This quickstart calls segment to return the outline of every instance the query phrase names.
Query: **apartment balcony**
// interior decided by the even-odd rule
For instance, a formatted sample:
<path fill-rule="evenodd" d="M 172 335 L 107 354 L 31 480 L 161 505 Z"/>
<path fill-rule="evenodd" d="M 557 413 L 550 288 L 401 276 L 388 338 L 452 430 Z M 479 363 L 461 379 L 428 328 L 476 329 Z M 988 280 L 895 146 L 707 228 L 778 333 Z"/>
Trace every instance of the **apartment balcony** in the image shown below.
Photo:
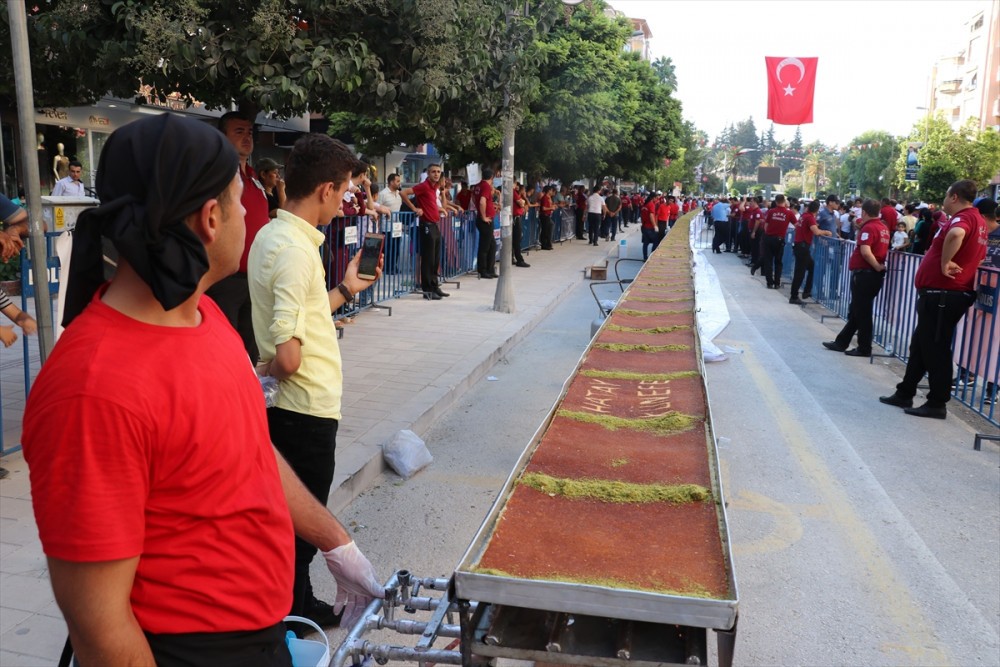
<path fill-rule="evenodd" d="M 941 94 L 950 95 L 958 94 L 961 90 L 962 86 L 962 79 L 953 79 L 949 80 L 943 81 L 937 86 L 937 92 Z"/>

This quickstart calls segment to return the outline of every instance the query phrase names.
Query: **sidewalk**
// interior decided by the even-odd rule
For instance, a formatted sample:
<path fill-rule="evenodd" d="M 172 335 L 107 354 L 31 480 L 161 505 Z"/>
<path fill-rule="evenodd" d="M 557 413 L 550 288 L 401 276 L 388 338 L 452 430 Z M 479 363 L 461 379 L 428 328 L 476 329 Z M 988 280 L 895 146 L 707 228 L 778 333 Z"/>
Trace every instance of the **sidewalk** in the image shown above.
<path fill-rule="evenodd" d="M 346 326 L 340 345 L 344 365 L 344 416 L 339 428 L 335 478 L 329 506 L 336 514 L 368 486 L 383 469 L 380 445 L 402 428 L 422 433 L 473 384 L 543 319 L 544 315 L 583 280 L 583 268 L 601 262 L 611 253 L 616 253 L 617 244 L 601 242 L 599 248 L 575 240 L 555 246 L 554 251 L 532 251 L 526 258 L 531 268 L 512 267 L 516 310 L 511 316 L 492 311 L 496 280 L 480 280 L 473 274 L 441 287 L 452 296 L 432 303 L 415 294 L 387 302 L 392 311 L 367 310 Z M 30 667 L 56 663 L 66 637 L 66 628 L 52 594 L 32 512 L 27 468 L 20 451 L 0 460 L 11 475 L 0 482 L 0 664 L 4 667 Z M 22 382 L 23 369 L 5 362 L 2 379 Z M 638 225 L 632 225 L 626 235 L 631 245 L 639 242 Z M 4 390 L 5 403 L 13 396 Z"/>

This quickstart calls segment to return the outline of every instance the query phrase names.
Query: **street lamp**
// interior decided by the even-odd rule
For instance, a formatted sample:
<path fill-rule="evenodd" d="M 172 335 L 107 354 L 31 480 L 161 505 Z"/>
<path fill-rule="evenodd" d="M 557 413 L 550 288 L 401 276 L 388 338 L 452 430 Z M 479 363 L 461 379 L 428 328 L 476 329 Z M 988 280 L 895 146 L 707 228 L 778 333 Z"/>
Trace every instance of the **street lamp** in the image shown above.
<path fill-rule="evenodd" d="M 511 275 L 512 267 L 512 222 L 514 151 L 516 124 L 514 116 L 511 112 L 510 85 L 510 75 L 504 83 L 504 112 L 503 116 L 504 130 L 502 145 L 502 197 L 500 221 L 501 225 L 501 235 L 499 273 L 495 295 L 493 311 L 510 314 L 515 311 L 514 293 Z M 528 5 L 526 1 L 521 8 L 515 4 L 513 11 L 506 14 L 506 24 L 509 28 L 511 18 L 515 16 L 527 17 Z M 564 5 L 574 6 L 579 4 L 584 0 L 561 0 Z"/>

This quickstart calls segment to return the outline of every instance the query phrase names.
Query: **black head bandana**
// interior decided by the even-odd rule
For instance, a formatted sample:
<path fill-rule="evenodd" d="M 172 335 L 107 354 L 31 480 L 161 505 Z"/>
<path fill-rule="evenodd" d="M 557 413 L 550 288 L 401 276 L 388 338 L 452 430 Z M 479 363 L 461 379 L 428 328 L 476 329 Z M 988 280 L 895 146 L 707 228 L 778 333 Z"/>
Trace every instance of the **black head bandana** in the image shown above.
<path fill-rule="evenodd" d="M 104 280 L 101 236 L 110 240 L 124 259 L 150 287 L 155 297 L 167 311 L 189 299 L 209 265 L 204 245 L 183 221 L 210 199 L 219 196 L 232 181 L 239 167 L 239 156 L 224 135 L 207 123 L 169 113 L 133 122 L 115 131 L 109 138 L 101 154 L 96 181 L 96 190 L 102 204 L 81 213 L 73 234 L 73 245 L 64 312 L 63 326 L 67 326 L 87 305 Z"/>

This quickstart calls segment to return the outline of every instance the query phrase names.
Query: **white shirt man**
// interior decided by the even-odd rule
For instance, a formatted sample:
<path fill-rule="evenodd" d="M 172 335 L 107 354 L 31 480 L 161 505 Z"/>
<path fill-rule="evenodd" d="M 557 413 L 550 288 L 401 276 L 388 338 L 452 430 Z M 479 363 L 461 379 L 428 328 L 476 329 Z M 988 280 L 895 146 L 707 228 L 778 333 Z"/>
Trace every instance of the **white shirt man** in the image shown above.
<path fill-rule="evenodd" d="M 602 214 L 604 210 L 604 205 L 605 199 L 597 192 L 593 192 L 587 199 L 587 207 L 588 213 Z"/>
<path fill-rule="evenodd" d="M 86 196 L 85 187 L 81 180 L 82 172 L 82 164 L 76 161 L 71 161 L 69 168 L 69 176 L 59 180 L 55 185 L 51 194 L 53 196 L 76 196 L 81 197 Z"/>
<path fill-rule="evenodd" d="M 388 208 L 391 213 L 398 213 L 402 205 L 402 199 L 399 193 L 400 183 L 400 178 L 398 174 L 391 174 L 388 179 L 387 187 L 380 191 L 377 198 L 377 203 Z"/>

